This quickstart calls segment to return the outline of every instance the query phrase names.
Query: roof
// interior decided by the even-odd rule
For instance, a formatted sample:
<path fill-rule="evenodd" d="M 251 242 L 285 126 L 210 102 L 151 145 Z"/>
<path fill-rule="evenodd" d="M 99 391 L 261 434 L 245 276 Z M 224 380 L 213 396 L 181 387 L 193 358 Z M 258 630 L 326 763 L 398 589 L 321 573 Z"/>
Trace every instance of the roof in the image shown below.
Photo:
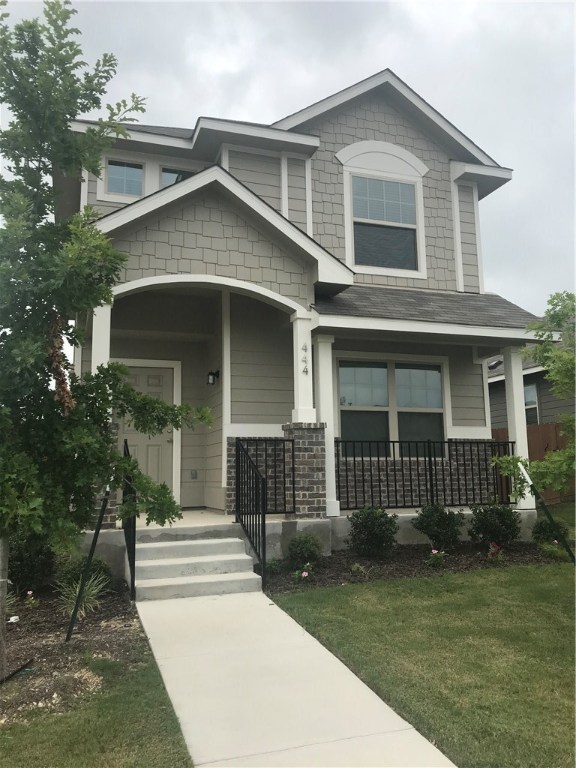
<path fill-rule="evenodd" d="M 137 123 L 127 123 L 123 126 L 130 132 L 143 133 L 174 138 L 191 139 L 194 131 L 194 128 L 183 128 L 162 126 L 148 125 Z M 89 120 L 83 120 L 77 119 L 75 122 L 87 125 L 98 125 L 97 121 Z"/>
<path fill-rule="evenodd" d="M 317 297 L 314 307 L 320 315 L 325 315 L 454 324 L 476 327 L 491 327 L 509 329 L 523 329 L 537 317 L 496 294 L 481 294 L 442 292 L 420 289 L 404 289 L 381 286 L 369 286 L 355 285 L 332 297 Z"/>
<path fill-rule="evenodd" d="M 488 377 L 490 381 L 499 381 L 504 379 L 504 363 L 503 358 L 501 355 L 492 357 L 487 360 L 488 368 Z M 522 358 L 522 368 L 524 376 L 544 371 L 547 370 L 529 358 Z"/>

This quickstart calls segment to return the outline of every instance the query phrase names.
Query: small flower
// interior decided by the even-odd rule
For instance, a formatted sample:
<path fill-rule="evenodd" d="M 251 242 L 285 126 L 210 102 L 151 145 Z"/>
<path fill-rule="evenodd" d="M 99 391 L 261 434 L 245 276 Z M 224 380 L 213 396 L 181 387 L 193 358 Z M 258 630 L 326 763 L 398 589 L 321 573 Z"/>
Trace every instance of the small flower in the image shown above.
<path fill-rule="evenodd" d="M 431 552 L 431 554 L 435 555 L 438 554 L 438 550 L 434 549 L 432 549 Z"/>
<path fill-rule="evenodd" d="M 30 590 L 26 592 L 28 597 L 32 597 L 33 596 L 33 592 L 34 591 Z"/>
<path fill-rule="evenodd" d="M 555 541 L 554 539 L 553 544 L 558 545 L 558 541 L 556 539 Z"/>
<path fill-rule="evenodd" d="M 306 578 L 310 575 L 309 574 L 307 571 L 303 571 L 302 573 L 302 577 L 305 578 Z"/>
<path fill-rule="evenodd" d="M 19 616 L 12 616 L 8 619 L 8 623 L 15 623 L 19 622 Z"/>

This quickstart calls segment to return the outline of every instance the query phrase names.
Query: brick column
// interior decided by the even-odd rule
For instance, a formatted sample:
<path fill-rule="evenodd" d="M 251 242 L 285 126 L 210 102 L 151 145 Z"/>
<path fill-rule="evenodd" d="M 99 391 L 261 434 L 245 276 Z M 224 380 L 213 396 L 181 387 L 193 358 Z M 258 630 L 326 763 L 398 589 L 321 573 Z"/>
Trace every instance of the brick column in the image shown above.
<path fill-rule="evenodd" d="M 296 507 L 296 513 L 298 517 L 307 517 L 322 518 L 326 516 L 326 464 L 325 423 L 291 423 L 283 425 L 285 437 L 294 440 L 295 489 Z"/>

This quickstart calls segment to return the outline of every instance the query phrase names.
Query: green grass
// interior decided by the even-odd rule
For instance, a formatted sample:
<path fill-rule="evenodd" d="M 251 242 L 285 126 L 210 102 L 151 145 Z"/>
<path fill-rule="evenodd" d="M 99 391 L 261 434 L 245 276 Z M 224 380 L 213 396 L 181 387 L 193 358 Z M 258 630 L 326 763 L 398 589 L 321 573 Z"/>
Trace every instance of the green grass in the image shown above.
<path fill-rule="evenodd" d="M 14 724 L 0 730 L 0 767 L 5 768 L 137 768 L 192 768 L 192 762 L 188 754 L 179 726 L 156 665 L 151 656 L 146 655 L 144 661 L 134 669 L 129 670 L 121 663 L 104 660 L 92 661 L 91 668 L 104 679 L 103 690 L 79 702 L 73 710 L 62 714 L 52 714 L 33 717 L 28 724 Z"/>
<path fill-rule="evenodd" d="M 566 563 L 542 566 L 499 568 L 431 578 L 410 579 L 315 589 L 275 596 L 275 601 L 334 653 L 390 705 L 436 745 L 461 768 L 574 768 L 574 568 Z"/>
<path fill-rule="evenodd" d="M 563 502 L 563 503 L 548 507 L 554 519 L 564 522 L 569 527 L 569 541 L 573 542 L 576 538 L 576 524 L 575 520 L 576 508 L 575 502 Z M 540 510 L 537 516 L 540 518 L 546 515 Z"/>

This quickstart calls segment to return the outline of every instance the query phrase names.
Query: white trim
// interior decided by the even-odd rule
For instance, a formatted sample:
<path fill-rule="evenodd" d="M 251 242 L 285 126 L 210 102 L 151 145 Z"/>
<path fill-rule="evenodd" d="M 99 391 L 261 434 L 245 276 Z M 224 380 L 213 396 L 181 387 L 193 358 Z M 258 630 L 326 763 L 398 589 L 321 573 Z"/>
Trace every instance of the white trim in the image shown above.
<path fill-rule="evenodd" d="M 479 208 L 478 183 L 472 183 L 473 196 L 473 200 L 475 224 L 477 259 L 477 263 L 479 286 L 479 293 L 485 293 L 484 282 L 483 264 L 480 228 Z"/>
<path fill-rule="evenodd" d="M 153 195 L 140 200 L 127 207 L 110 214 L 97 221 L 96 225 L 99 230 L 108 234 L 120 228 L 128 225 L 168 204 L 175 202 L 187 195 L 215 182 L 227 190 L 288 238 L 296 245 L 316 260 L 318 267 L 318 281 L 346 285 L 353 285 L 353 272 L 322 248 L 297 227 L 271 208 L 252 192 L 219 166 L 212 166 L 188 179 L 159 191 Z"/>
<path fill-rule="evenodd" d="M 229 171 L 229 146 L 225 144 L 221 146 L 220 163 L 224 170 Z"/>
<path fill-rule="evenodd" d="M 116 202 L 126 205 L 142 198 L 154 191 L 154 186 L 149 184 L 152 180 L 148 162 L 139 157 L 135 158 L 128 153 L 124 153 L 112 151 L 108 151 L 102 158 L 102 167 L 100 176 L 96 180 L 97 187 L 96 192 L 97 200 L 108 202 Z M 142 170 L 142 181 L 141 194 L 137 195 L 107 192 L 109 161 L 126 163 L 141 166 Z"/>
<path fill-rule="evenodd" d="M 286 131 L 272 127 L 268 127 L 249 125 L 240 123 L 230 122 L 223 119 L 219 119 L 200 117 L 197 122 L 191 142 L 192 150 L 195 146 L 200 132 L 204 130 L 217 131 L 236 134 L 240 136 L 246 136 L 307 146 L 313 149 L 319 147 L 320 141 L 318 137 Z"/>
<path fill-rule="evenodd" d="M 222 482 L 222 486 L 226 488 L 227 482 L 227 440 L 228 434 L 227 429 L 223 427 L 231 422 L 231 395 L 232 391 L 231 374 L 231 326 L 230 293 L 229 289 L 222 290 L 221 303 L 222 347 L 221 374 L 222 386 L 221 390 L 222 404 Z"/>
<path fill-rule="evenodd" d="M 274 127 L 287 130 L 294 128 L 382 85 L 387 84 L 414 106 L 426 117 L 435 123 L 442 131 L 459 144 L 482 163 L 494 166 L 494 160 L 478 147 L 397 77 L 391 70 L 387 69 L 364 80 L 272 124 Z"/>
<path fill-rule="evenodd" d="M 446 438 L 447 440 L 454 439 L 488 440 L 492 439 L 491 426 L 453 426 L 447 429 Z"/>
<path fill-rule="evenodd" d="M 229 288 L 235 292 L 247 295 L 256 295 L 264 302 L 280 308 L 284 311 L 295 313 L 299 317 L 310 317 L 310 313 L 302 306 L 295 301 L 256 284 L 231 278 L 209 275 L 179 274 L 177 275 L 164 275 L 142 278 L 114 286 L 112 290 L 114 297 L 118 297 L 147 290 L 166 285 L 192 285 L 197 284 L 213 286 L 220 289 Z"/>
<path fill-rule="evenodd" d="M 95 374 L 99 365 L 107 365 L 110 359 L 111 304 L 106 304 L 95 308 L 93 314 L 92 337 L 91 360 L 91 373 Z"/>
<path fill-rule="evenodd" d="M 257 147 L 238 144 L 223 143 L 222 146 L 236 152 L 276 158 L 279 158 L 283 155 L 290 159 L 306 160 L 310 159 L 306 154 L 297 152 L 292 152 L 280 150 L 270 150 Z"/>
<path fill-rule="evenodd" d="M 317 419 L 313 393 L 313 366 L 311 329 L 312 321 L 310 316 L 306 317 L 293 314 L 290 319 L 292 324 L 293 344 L 294 390 L 294 406 L 291 417 L 292 422 L 316 423 Z"/>
<path fill-rule="evenodd" d="M 485 424 L 491 431 L 491 421 L 492 421 L 490 403 L 488 375 L 488 362 L 486 358 L 480 362 L 482 368 L 483 386 L 484 407 L 485 415 Z M 473 363 L 478 364 L 475 359 L 475 355 L 473 353 Z"/>
<path fill-rule="evenodd" d="M 347 147 L 337 153 L 336 157 L 343 166 L 345 248 L 346 265 L 359 274 L 381 275 L 408 279 L 423 280 L 427 279 L 427 262 L 425 228 L 425 210 L 422 178 L 429 171 L 428 167 L 409 151 L 386 142 L 376 141 L 361 141 Z M 364 221 L 353 215 L 352 175 L 375 178 L 385 181 L 393 181 L 413 185 L 415 189 L 416 217 L 416 225 L 408 228 L 416 230 L 417 269 L 400 269 L 356 264 L 354 248 L 354 221 Z M 366 221 L 371 224 L 386 226 L 404 226 L 393 222 Z"/>
<path fill-rule="evenodd" d="M 500 187 L 512 179 L 513 173 L 512 169 L 492 165 L 487 166 L 470 163 L 464 163 L 456 161 L 450 161 L 450 177 L 452 181 L 468 184 L 473 183 L 480 185 L 481 199 Z"/>
<path fill-rule="evenodd" d="M 81 212 L 88 203 L 88 195 L 89 175 L 87 169 L 82 169 L 81 177 L 80 192 L 80 210 Z"/>
<path fill-rule="evenodd" d="M 312 186 L 312 162 L 310 158 L 305 159 L 305 179 L 306 201 L 306 231 L 309 236 L 313 238 L 313 209 Z"/>
<path fill-rule="evenodd" d="M 289 218 L 289 203 L 288 180 L 288 158 L 283 152 L 280 156 L 280 169 L 281 191 L 281 213 L 285 218 Z"/>
<path fill-rule="evenodd" d="M 468 326 L 454 324 L 380 318 L 374 318 L 339 316 L 320 314 L 313 310 L 313 330 L 318 328 L 325 329 L 333 328 L 338 329 L 365 330 L 385 331 L 445 335 L 460 337 L 476 337 L 492 339 L 518 340 L 522 342 L 536 340 L 535 332 L 519 329 L 509 329 L 497 327 L 481 326 Z"/>
<path fill-rule="evenodd" d="M 127 133 L 128 140 L 146 144 L 153 144 L 173 148 L 178 148 L 185 149 L 189 151 L 191 147 L 191 141 L 188 139 L 182 139 L 155 134 L 146 133 L 135 131 L 131 131 L 128 127 L 124 126 Z M 89 128 L 93 129 L 97 127 L 96 123 L 87 124 L 76 121 L 71 121 L 70 126 L 70 130 L 80 133 L 86 133 Z M 118 137 L 121 140 L 125 137 Z"/>
<path fill-rule="evenodd" d="M 314 376 L 315 404 L 318 421 L 325 423 L 325 466 L 326 488 L 326 514 L 330 517 L 340 515 L 340 504 L 337 497 L 335 451 L 334 393 L 333 384 L 333 350 L 334 336 L 316 335 L 313 340 L 314 358 Z"/>
<path fill-rule="evenodd" d="M 459 187 L 453 180 L 451 184 L 452 210 L 453 224 L 453 238 L 456 278 L 456 283 L 457 291 L 464 292 L 463 260 L 461 236 L 460 217 L 460 208 Z"/>
<path fill-rule="evenodd" d="M 178 406 L 181 405 L 182 391 L 182 382 L 181 361 L 167 360 L 124 358 L 113 358 L 109 361 L 121 363 L 129 367 L 158 368 L 171 368 L 173 371 L 173 404 Z M 172 491 L 175 500 L 179 505 L 181 497 L 181 430 L 175 429 L 173 431 L 172 456 L 172 482 L 173 486 Z"/>
<path fill-rule="evenodd" d="M 528 368 L 523 368 L 523 376 L 534 374 L 540 372 L 544 372 L 548 369 L 542 366 L 535 366 Z M 500 374 L 493 376 L 489 376 L 488 379 L 489 384 L 505 380 L 504 374 Z"/>
<path fill-rule="evenodd" d="M 73 370 L 76 376 L 80 378 L 82 374 L 82 345 L 77 346 L 73 347 Z"/>
<path fill-rule="evenodd" d="M 282 428 L 282 424 L 243 423 L 242 423 L 233 422 L 225 425 L 224 430 L 227 437 L 283 437 L 284 433 Z"/>

